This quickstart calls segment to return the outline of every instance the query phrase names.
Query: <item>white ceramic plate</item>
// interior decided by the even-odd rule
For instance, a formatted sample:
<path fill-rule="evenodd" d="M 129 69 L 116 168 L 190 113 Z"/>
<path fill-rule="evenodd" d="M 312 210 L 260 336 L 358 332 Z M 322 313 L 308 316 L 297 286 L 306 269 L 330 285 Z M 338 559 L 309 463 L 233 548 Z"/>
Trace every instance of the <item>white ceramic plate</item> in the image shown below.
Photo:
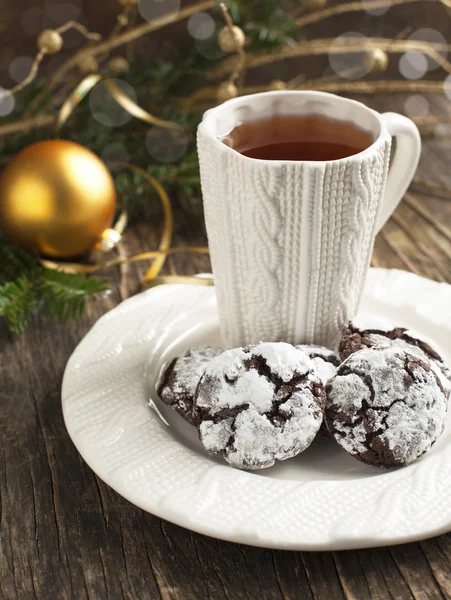
<path fill-rule="evenodd" d="M 195 430 L 173 411 L 159 404 L 154 388 L 156 374 L 162 362 L 188 348 L 200 344 L 221 344 L 214 288 L 172 285 L 157 287 L 128 300 L 100 319 L 77 348 L 69 361 L 64 378 L 62 394 L 64 417 L 70 435 L 80 453 L 96 474 L 120 494 L 142 509 L 187 528 L 225 540 L 267 547 L 303 550 L 330 550 L 367 547 L 412 541 L 451 530 L 451 423 L 428 455 L 406 468 L 386 472 L 362 464 L 350 457 L 332 440 L 317 439 L 308 450 L 297 458 L 257 473 L 242 472 L 206 455 L 199 444 Z M 451 285 L 433 282 L 402 271 L 373 269 L 369 272 L 360 312 L 387 316 L 400 325 L 416 329 L 434 339 L 441 347 L 447 360 L 451 360 Z M 166 427 L 148 405 L 149 393 L 171 426 Z"/>

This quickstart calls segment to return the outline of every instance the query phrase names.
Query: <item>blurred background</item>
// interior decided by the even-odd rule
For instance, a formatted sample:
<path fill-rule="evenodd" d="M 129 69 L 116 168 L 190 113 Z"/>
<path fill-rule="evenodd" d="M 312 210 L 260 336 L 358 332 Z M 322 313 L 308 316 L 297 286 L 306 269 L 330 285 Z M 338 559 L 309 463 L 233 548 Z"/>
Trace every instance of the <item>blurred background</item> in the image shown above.
<path fill-rule="evenodd" d="M 10 87 L 26 74 L 30 61 L 36 50 L 36 38 L 43 29 L 54 28 L 72 19 L 84 24 L 91 30 L 106 35 L 114 28 L 121 5 L 116 0 L 100 0 L 96 2 L 84 0 L 2 0 L 0 4 L 1 12 L 0 28 L 1 44 L 0 67 L 0 82 L 3 87 Z M 294 39 L 304 39 L 323 38 L 354 31 L 368 36 L 395 37 L 402 32 L 408 37 L 418 29 L 431 28 L 445 37 L 451 33 L 451 22 L 447 6 L 436 0 L 408 1 L 398 4 L 395 0 L 384 7 L 365 10 L 365 4 L 372 4 L 362 0 L 362 11 L 336 15 L 331 19 L 312 24 L 300 30 Z M 137 57 L 149 61 L 158 56 L 183 56 L 185 50 L 192 49 L 194 38 L 185 21 L 140 38 L 135 45 Z M 141 0 L 138 4 L 137 22 L 159 16 L 190 4 L 185 0 Z M 41 73 L 50 73 L 84 42 L 83 36 L 77 31 L 70 31 L 65 35 L 64 50 L 46 63 Z M 271 13 L 279 6 L 281 10 L 307 9 L 310 3 L 297 0 L 292 2 L 259 0 L 251 0 L 247 3 L 254 18 L 266 12 L 265 4 Z M 281 76 L 300 69 L 308 74 L 319 74 L 327 68 L 327 55 L 308 62 L 299 59 L 292 64 L 278 65 L 275 71 Z M 201 53 L 207 39 L 215 36 L 216 29 L 223 24 L 218 14 L 213 16 L 215 23 L 203 24 L 202 42 L 197 44 Z M 388 76 L 395 77 L 400 74 L 396 60 L 387 71 Z M 420 32 L 420 38 L 432 41 L 431 32 Z M 345 3 L 341 0 L 328 0 L 327 7 Z M 266 73 L 255 73 L 255 78 L 264 79 Z M 230 1 L 229 5 L 244 6 L 245 2 L 235 3 Z M 124 50 L 118 50 L 114 54 L 124 55 Z M 406 26 L 411 33 L 403 32 Z"/>

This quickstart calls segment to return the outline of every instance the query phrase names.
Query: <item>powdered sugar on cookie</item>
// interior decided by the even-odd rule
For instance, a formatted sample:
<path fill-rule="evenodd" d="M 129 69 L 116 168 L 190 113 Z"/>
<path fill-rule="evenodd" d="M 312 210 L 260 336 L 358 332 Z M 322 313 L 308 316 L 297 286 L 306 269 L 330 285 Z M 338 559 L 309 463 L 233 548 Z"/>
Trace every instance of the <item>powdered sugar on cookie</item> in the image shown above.
<path fill-rule="evenodd" d="M 211 360 L 219 355 L 224 351 L 221 347 L 203 346 L 188 350 L 185 354 L 166 363 L 162 366 L 157 383 L 157 391 L 162 402 L 172 407 L 187 420 L 194 424 L 195 420 L 193 413 L 193 405 L 196 388 L 205 369 Z"/>
<path fill-rule="evenodd" d="M 341 361 L 337 353 L 323 346 L 309 345 L 299 345 L 295 347 L 307 354 L 314 364 L 316 373 L 324 384 L 334 375 Z"/>
<path fill-rule="evenodd" d="M 258 469 L 272 466 L 276 460 L 283 460 L 293 457 L 307 448 L 313 440 L 321 424 L 325 399 L 324 388 L 314 372 L 312 362 L 305 354 L 285 343 L 262 343 L 252 347 L 229 350 L 209 363 L 197 389 L 195 407 L 200 416 L 199 432 L 202 443 L 208 452 L 222 452 L 228 463 L 237 468 Z"/>
<path fill-rule="evenodd" d="M 389 346 L 395 346 L 403 349 L 424 361 L 430 363 L 448 397 L 451 391 L 451 374 L 450 370 L 441 356 L 436 344 L 422 334 L 415 331 L 396 326 L 391 322 L 385 319 L 376 317 L 361 317 L 353 320 L 343 331 L 340 347 L 340 354 L 343 360 L 351 354 L 365 347 L 372 347 L 380 345 Z"/>
<path fill-rule="evenodd" d="M 396 346 L 391 347 L 366 349 L 353 354 L 342 364 L 337 373 L 330 381 L 327 387 L 326 422 L 329 430 L 346 451 L 365 463 L 386 467 L 407 465 L 430 449 L 445 427 L 447 406 L 446 398 L 435 374 L 428 363 Z"/>

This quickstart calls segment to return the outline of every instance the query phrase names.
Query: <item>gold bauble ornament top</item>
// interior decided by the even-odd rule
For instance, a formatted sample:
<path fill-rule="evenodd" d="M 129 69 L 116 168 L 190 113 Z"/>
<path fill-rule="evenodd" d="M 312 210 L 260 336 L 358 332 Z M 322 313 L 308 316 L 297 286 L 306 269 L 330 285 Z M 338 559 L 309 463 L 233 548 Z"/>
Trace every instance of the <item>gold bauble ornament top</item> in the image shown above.
<path fill-rule="evenodd" d="M 137 5 L 138 4 L 138 0 L 119 0 L 119 3 L 124 7 L 132 7 Z"/>
<path fill-rule="evenodd" d="M 124 58 L 120 56 L 112 57 L 108 62 L 108 67 L 111 73 L 117 75 L 128 72 L 130 68 L 129 62 Z"/>
<path fill-rule="evenodd" d="M 369 50 L 364 54 L 363 59 L 363 65 L 366 70 L 370 72 L 375 73 L 384 72 L 387 68 L 389 60 L 386 52 L 380 48 L 376 47 Z"/>
<path fill-rule="evenodd" d="M 219 32 L 218 37 L 218 44 L 221 50 L 227 53 L 237 52 L 242 49 L 245 43 L 245 35 L 243 31 L 240 27 L 234 25 L 233 27 L 226 26 L 222 28 Z"/>
<path fill-rule="evenodd" d="M 82 56 L 77 63 L 77 66 L 80 72 L 87 75 L 93 73 L 97 73 L 99 69 L 99 64 L 95 57 L 87 55 L 88 56 Z"/>
<path fill-rule="evenodd" d="M 94 153 L 79 144 L 62 140 L 52 140 L 35 143 L 19 152 L 0 174 L 0 222 L 5 235 L 18 245 L 29 251 L 54 258 L 67 258 L 79 256 L 91 250 L 111 225 L 116 209 L 116 193 L 113 180 L 107 167 Z"/>
<path fill-rule="evenodd" d="M 59 32 L 50 29 L 46 29 L 41 32 L 38 38 L 37 43 L 39 49 L 49 54 L 54 54 L 58 53 L 61 49 L 63 45 L 63 41 L 62 37 Z"/>
<path fill-rule="evenodd" d="M 228 81 L 223 81 L 218 87 L 216 93 L 217 99 L 220 104 L 225 101 L 233 98 L 238 95 L 238 91 L 237 87 L 234 82 Z"/>

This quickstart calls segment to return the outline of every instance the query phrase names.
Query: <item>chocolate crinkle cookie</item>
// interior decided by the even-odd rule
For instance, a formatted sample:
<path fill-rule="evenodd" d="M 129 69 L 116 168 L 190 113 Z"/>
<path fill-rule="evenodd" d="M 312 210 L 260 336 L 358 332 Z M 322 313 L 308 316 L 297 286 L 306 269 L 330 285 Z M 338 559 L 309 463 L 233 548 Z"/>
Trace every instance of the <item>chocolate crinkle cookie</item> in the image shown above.
<path fill-rule="evenodd" d="M 407 465 L 428 451 L 443 431 L 446 422 L 447 402 L 443 388 L 430 363 L 426 362 L 398 346 L 364 349 L 354 353 L 340 366 L 336 374 L 326 385 L 327 398 L 325 419 L 327 427 L 339 444 L 350 454 L 364 463 L 386 468 Z"/>
<path fill-rule="evenodd" d="M 337 353 L 323 346 L 311 345 L 297 345 L 296 348 L 307 354 L 314 364 L 316 374 L 325 386 L 330 378 L 334 376 L 341 362 Z M 317 435 L 321 437 L 330 438 L 332 437 L 323 421 Z"/>
<path fill-rule="evenodd" d="M 433 370 L 439 378 L 448 398 L 451 392 L 451 372 L 449 368 L 432 341 L 416 331 L 394 326 L 390 321 L 380 318 L 368 318 L 364 317 L 352 320 L 343 331 L 339 349 L 340 355 L 343 361 L 353 353 L 363 348 L 369 348 L 379 345 L 399 347 L 426 362 L 430 361 Z"/>
<path fill-rule="evenodd" d="M 319 377 L 324 384 L 335 374 L 337 369 L 341 362 L 340 358 L 337 353 L 323 346 L 302 344 L 295 347 L 309 356 L 314 364 L 316 372 Z"/>
<path fill-rule="evenodd" d="M 185 354 L 166 363 L 162 366 L 157 384 L 157 392 L 162 402 L 176 410 L 185 419 L 192 424 L 197 424 L 193 410 L 194 395 L 200 379 L 206 367 L 211 360 L 224 352 L 223 348 L 208 346 L 203 346 L 188 350 Z"/>
<path fill-rule="evenodd" d="M 272 466 L 276 461 L 292 458 L 305 450 L 313 440 L 322 422 L 325 402 L 324 386 L 314 371 L 314 365 L 305 353 L 286 343 L 261 343 L 245 348 L 238 348 L 226 351 L 208 364 L 196 391 L 195 408 L 200 422 L 198 428 L 201 442 L 208 452 L 222 454 L 231 466 L 243 469 L 260 469 Z"/>

